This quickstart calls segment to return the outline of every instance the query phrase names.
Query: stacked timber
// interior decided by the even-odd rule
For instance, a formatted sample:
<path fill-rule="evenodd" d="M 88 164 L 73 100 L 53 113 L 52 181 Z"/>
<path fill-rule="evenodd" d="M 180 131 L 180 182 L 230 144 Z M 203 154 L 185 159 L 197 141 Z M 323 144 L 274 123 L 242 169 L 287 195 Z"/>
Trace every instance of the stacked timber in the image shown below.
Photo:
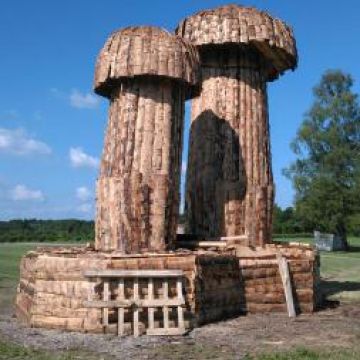
<path fill-rule="evenodd" d="M 182 143 L 185 100 L 191 98 L 196 92 L 199 74 L 198 67 L 198 56 L 196 50 L 182 39 L 156 27 L 130 27 L 113 33 L 108 39 L 97 60 L 94 84 L 95 92 L 110 99 L 109 118 L 101 163 L 100 176 L 97 183 L 97 205 L 95 246 L 97 250 L 108 251 L 120 251 L 124 253 L 139 253 L 149 251 L 163 251 L 172 247 L 176 234 L 179 200 Z"/>
<path fill-rule="evenodd" d="M 112 253 L 108 254 L 90 250 L 73 248 L 71 249 L 41 249 L 30 252 L 22 259 L 20 267 L 20 280 L 17 292 L 16 305 L 16 313 L 18 318 L 28 326 L 97 333 L 104 332 L 102 309 L 86 307 L 88 300 L 94 301 L 103 299 L 104 284 L 99 280 L 93 281 L 84 275 L 87 271 L 116 270 L 181 270 L 183 274 L 183 292 L 185 296 L 185 324 L 188 328 L 240 313 L 241 297 L 238 261 L 234 255 L 220 254 L 209 252 L 178 252 L 158 254 L 140 254 L 128 255 Z M 117 333 L 118 314 L 115 308 L 108 311 L 108 326 L 105 331 Z M 118 279 L 106 279 L 109 283 L 109 299 L 117 299 L 119 294 Z M 154 279 L 154 299 L 163 299 L 163 279 Z M 146 300 L 148 296 L 148 282 L 139 280 L 139 300 Z M 131 299 L 134 291 L 133 283 L 126 280 L 124 286 L 125 299 Z M 130 333 L 132 320 L 131 309 L 126 309 L 124 316 L 126 331 Z M 140 325 L 142 329 L 148 328 L 146 311 L 140 311 Z M 176 281 L 169 281 L 169 297 L 175 297 L 177 290 Z M 155 311 L 155 323 L 162 321 L 160 311 Z M 170 327 L 175 320 L 175 314 L 169 313 Z"/>
<path fill-rule="evenodd" d="M 295 308 L 298 313 L 303 312 L 307 313 L 315 310 L 320 300 L 318 296 L 319 268 L 319 258 L 317 252 L 308 246 L 296 245 L 289 246 L 272 244 L 265 247 L 252 250 L 238 247 L 237 251 L 244 295 L 244 301 L 242 305 L 243 310 L 251 313 L 266 312 L 286 311 L 287 307 L 284 288 L 279 268 L 279 263 L 276 256 L 283 256 L 287 261 L 289 267 L 290 279 Z"/>
<path fill-rule="evenodd" d="M 198 48 L 200 55 L 202 79 L 202 93 L 192 101 L 192 109 L 185 206 L 186 210 L 188 231 L 202 237 L 247 236 L 249 245 L 263 245 L 271 239 L 272 214 L 274 191 L 271 162 L 267 93 L 266 83 L 275 79 L 287 69 L 294 69 L 297 64 L 296 46 L 291 29 L 283 22 L 253 8 L 232 5 L 200 12 L 183 20 L 176 30 L 177 34 L 190 41 Z"/>

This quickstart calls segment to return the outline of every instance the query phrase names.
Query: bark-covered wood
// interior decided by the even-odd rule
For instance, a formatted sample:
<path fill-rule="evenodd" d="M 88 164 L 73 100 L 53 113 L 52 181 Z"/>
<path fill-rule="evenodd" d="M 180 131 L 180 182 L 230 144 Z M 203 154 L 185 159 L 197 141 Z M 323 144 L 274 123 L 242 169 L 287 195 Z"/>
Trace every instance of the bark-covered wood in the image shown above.
<path fill-rule="evenodd" d="M 107 128 L 99 178 L 97 182 L 97 205 L 95 246 L 97 250 L 108 251 L 118 251 L 122 253 L 137 253 L 153 251 L 163 251 L 172 247 L 176 234 L 179 200 L 182 142 L 185 99 L 192 96 L 198 83 L 199 74 L 198 52 L 184 40 L 161 29 L 153 27 L 131 27 L 113 33 L 100 53 L 96 66 L 94 86 L 97 93 L 110 98 L 109 122 Z"/>
<path fill-rule="evenodd" d="M 199 68 L 198 54 L 195 48 L 181 38 L 173 35 L 165 30 L 157 27 L 147 26 L 142 26 L 138 27 L 130 27 L 119 30 L 111 34 L 101 51 L 97 59 L 94 82 L 94 88 L 97 93 L 110 98 L 112 91 L 118 87 L 120 82 L 124 79 L 139 76 L 160 76 L 170 78 L 183 84 L 186 89 L 186 97 L 191 98 L 196 91 L 199 83 Z"/>
<path fill-rule="evenodd" d="M 119 89 L 114 92 L 110 103 L 109 120 L 97 188 L 96 249 L 107 251 L 116 250 L 127 253 L 150 251 L 163 251 L 171 246 L 175 240 L 179 202 L 179 192 L 184 106 L 185 97 L 184 88 L 169 80 L 159 79 L 155 82 L 152 78 L 124 80 Z"/>
<path fill-rule="evenodd" d="M 201 11 L 184 19 L 178 26 L 176 30 L 177 34 L 185 38 L 198 47 L 207 46 L 236 44 L 249 45 L 259 50 L 267 64 L 265 71 L 268 80 L 274 80 L 287 69 L 295 69 L 297 65 L 297 53 L 296 44 L 292 30 L 289 26 L 282 21 L 271 16 L 265 12 L 254 8 L 237 5 L 226 5 L 212 9 Z"/>
<path fill-rule="evenodd" d="M 203 53 L 202 82 L 202 94 L 193 100 L 191 121 L 190 144 L 186 188 L 186 213 L 188 221 L 188 230 L 200 236 L 211 237 L 244 235 L 248 238 L 244 240 L 254 245 L 262 244 L 269 240 L 273 195 L 273 182 L 269 138 L 269 130 L 265 76 L 262 70 L 262 60 L 257 53 L 245 48 L 235 51 L 227 52 L 207 51 Z M 226 66 L 230 61 L 232 66 Z"/>
<path fill-rule="evenodd" d="M 244 236 L 248 239 L 239 242 L 250 245 L 262 245 L 271 240 L 271 226 L 274 192 L 271 163 L 268 110 L 266 83 L 276 78 L 286 70 L 295 68 L 297 64 L 297 54 L 295 41 L 291 29 L 281 21 L 253 8 L 249 8 L 236 5 L 230 5 L 203 11 L 184 19 L 175 31 L 198 48 L 200 55 L 202 78 L 202 88 L 200 96 L 193 99 L 186 191 L 185 208 L 189 232 L 201 237 Z"/>

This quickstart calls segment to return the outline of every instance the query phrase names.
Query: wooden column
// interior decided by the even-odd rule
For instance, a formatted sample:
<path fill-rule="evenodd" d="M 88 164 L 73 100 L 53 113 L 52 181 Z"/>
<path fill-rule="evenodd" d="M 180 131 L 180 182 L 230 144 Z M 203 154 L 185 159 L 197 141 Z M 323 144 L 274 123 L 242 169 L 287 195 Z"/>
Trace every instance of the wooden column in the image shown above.
<path fill-rule="evenodd" d="M 266 90 L 266 76 L 263 63 L 257 52 L 247 48 L 240 48 L 236 50 L 229 48 L 222 48 L 218 50 L 206 50 L 201 51 L 202 73 L 202 91 L 200 96 L 194 99 L 192 104 L 191 125 L 185 206 L 189 232 L 206 237 L 212 237 L 246 235 L 250 244 L 261 245 L 270 240 L 272 208 L 273 202 L 273 182 L 271 162 L 267 97 Z"/>
<path fill-rule="evenodd" d="M 175 239 L 179 202 L 179 190 L 185 93 L 184 87 L 179 83 L 167 79 L 151 77 L 125 79 L 113 92 L 110 100 L 109 121 L 107 128 L 99 178 L 97 185 L 96 249 L 105 251 L 116 250 L 126 253 L 134 253 L 150 251 L 163 251 L 172 246 Z"/>

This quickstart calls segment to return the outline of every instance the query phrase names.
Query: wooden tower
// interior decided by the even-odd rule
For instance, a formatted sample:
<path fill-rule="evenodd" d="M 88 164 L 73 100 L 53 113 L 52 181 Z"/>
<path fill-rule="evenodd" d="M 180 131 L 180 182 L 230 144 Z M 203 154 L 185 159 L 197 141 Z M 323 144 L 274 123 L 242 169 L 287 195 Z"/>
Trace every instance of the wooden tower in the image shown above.
<path fill-rule="evenodd" d="M 192 97 L 198 83 L 199 69 L 197 50 L 182 39 L 156 27 L 129 27 L 112 34 L 101 51 L 97 61 L 94 84 L 95 92 L 110 99 L 109 117 L 101 163 L 100 176 L 97 182 L 97 205 L 95 246 L 97 250 L 127 253 L 137 253 L 151 251 L 163 251 L 172 246 L 175 239 L 179 204 L 179 188 L 185 99 Z"/>
<path fill-rule="evenodd" d="M 274 80 L 287 69 L 295 69 L 297 62 L 297 53 L 295 41 L 291 29 L 281 21 L 255 9 L 234 5 L 229 5 L 210 10 L 202 11 L 183 20 L 176 29 L 176 33 L 192 43 L 199 50 L 202 76 L 202 93 L 192 101 L 191 130 L 190 137 L 185 206 L 187 218 L 188 232 L 204 237 L 234 236 L 245 239 L 248 245 L 262 245 L 271 239 L 272 214 L 274 190 L 271 162 L 267 94 L 267 82 Z"/>

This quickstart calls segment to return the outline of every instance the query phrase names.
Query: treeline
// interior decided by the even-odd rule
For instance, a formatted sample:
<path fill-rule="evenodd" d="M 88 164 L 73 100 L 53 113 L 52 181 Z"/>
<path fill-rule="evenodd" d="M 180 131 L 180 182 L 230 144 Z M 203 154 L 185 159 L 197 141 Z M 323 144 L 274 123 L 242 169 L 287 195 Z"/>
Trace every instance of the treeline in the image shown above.
<path fill-rule="evenodd" d="M 0 221 L 0 242 L 89 242 L 94 240 L 94 222 L 74 219 L 60 220 L 48 220 L 27 219 L 21 220 Z"/>
<path fill-rule="evenodd" d="M 329 232 L 329 230 L 319 224 L 317 225 L 310 221 L 292 207 L 288 207 L 284 209 L 281 208 L 275 204 L 273 214 L 273 234 L 278 235 L 285 234 L 294 235 L 294 237 L 301 237 L 312 236 L 314 230 L 319 230 L 325 232 Z M 345 224 L 348 235 L 360 236 L 360 214 L 356 214 L 350 217 L 349 217 Z"/>
<path fill-rule="evenodd" d="M 94 222 L 74 219 L 60 220 L 48 220 L 27 219 L 21 220 L 0 221 L 0 242 L 90 242 L 94 241 Z M 313 224 L 304 219 L 293 207 L 282 209 L 275 204 L 273 216 L 273 233 L 278 237 L 290 235 L 293 237 L 301 237 L 312 236 L 314 230 L 323 230 L 321 227 L 315 229 Z M 347 224 L 347 230 L 350 235 L 360 236 L 360 213 L 359 215 L 351 217 Z M 181 214 L 179 220 L 180 224 L 185 223 L 185 215 Z"/>

